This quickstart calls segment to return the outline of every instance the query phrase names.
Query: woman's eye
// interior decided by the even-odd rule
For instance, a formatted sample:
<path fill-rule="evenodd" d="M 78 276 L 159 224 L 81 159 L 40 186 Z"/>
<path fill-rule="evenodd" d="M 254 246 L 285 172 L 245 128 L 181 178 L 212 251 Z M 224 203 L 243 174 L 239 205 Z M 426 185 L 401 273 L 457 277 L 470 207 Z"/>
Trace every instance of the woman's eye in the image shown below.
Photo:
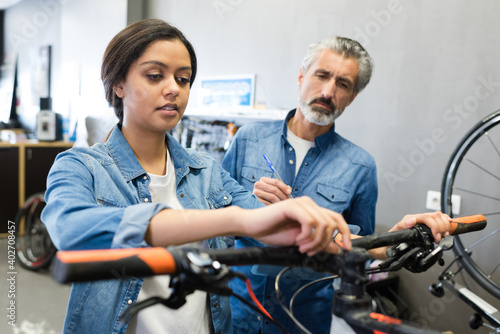
<path fill-rule="evenodd" d="M 179 77 L 176 79 L 180 82 L 179 83 L 183 84 L 187 84 L 190 83 L 191 79 L 190 81 L 190 78 L 183 77 Z"/>
<path fill-rule="evenodd" d="M 149 74 L 148 73 L 147 78 L 154 81 L 158 81 L 162 79 L 163 76 L 160 74 Z"/>

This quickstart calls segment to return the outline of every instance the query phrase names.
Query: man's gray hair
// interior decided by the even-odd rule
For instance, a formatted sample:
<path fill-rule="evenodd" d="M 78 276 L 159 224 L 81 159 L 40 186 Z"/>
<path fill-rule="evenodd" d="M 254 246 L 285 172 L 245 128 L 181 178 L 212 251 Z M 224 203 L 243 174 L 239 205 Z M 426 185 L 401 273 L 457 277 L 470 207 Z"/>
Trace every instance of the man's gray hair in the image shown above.
<path fill-rule="evenodd" d="M 336 36 L 332 36 L 319 42 L 310 44 L 307 52 L 302 62 L 302 66 L 306 72 L 322 50 L 329 49 L 346 58 L 352 58 L 357 61 L 359 68 L 359 73 L 354 90 L 354 92 L 358 92 L 364 89 L 370 81 L 374 64 L 367 51 L 363 48 L 359 42 L 348 38 Z"/>

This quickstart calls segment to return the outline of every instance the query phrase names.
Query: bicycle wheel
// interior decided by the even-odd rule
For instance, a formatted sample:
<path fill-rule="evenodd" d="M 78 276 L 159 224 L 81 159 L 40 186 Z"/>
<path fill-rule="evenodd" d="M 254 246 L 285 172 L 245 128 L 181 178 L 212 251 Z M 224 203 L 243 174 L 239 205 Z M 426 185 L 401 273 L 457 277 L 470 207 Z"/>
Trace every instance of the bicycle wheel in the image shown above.
<path fill-rule="evenodd" d="M 16 218 L 16 255 L 21 265 L 25 268 L 32 270 L 36 270 L 47 267 L 55 254 L 56 249 L 52 242 L 44 225 L 40 219 L 41 212 L 45 205 L 43 194 L 35 194 L 28 199 L 23 207 L 19 209 Z"/>
<path fill-rule="evenodd" d="M 461 195 L 461 203 L 460 216 L 471 214 L 482 214 L 488 219 L 488 226 L 482 231 L 463 235 L 455 237 L 455 244 L 454 251 L 458 256 L 463 266 L 474 280 L 487 291 L 500 300 L 500 264 L 498 255 L 500 251 L 500 222 L 500 125 L 500 110 L 489 115 L 474 126 L 461 141 L 453 153 L 447 165 L 442 183 L 441 191 L 442 195 L 441 206 L 442 211 L 453 217 L 452 195 Z"/>

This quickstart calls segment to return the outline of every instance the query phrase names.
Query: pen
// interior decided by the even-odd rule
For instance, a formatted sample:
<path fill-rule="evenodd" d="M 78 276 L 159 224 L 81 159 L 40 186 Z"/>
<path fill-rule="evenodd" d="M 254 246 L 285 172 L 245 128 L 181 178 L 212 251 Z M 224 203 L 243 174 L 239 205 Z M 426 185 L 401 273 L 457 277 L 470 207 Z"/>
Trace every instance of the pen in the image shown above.
<path fill-rule="evenodd" d="M 263 154 L 263 156 L 269 167 L 276 177 L 276 178 L 282 182 L 283 182 L 282 178 L 280 176 L 274 167 L 274 166 L 267 156 L 265 155 L 267 154 Z M 290 193 L 289 196 L 290 198 L 294 198 L 293 197 Z"/>

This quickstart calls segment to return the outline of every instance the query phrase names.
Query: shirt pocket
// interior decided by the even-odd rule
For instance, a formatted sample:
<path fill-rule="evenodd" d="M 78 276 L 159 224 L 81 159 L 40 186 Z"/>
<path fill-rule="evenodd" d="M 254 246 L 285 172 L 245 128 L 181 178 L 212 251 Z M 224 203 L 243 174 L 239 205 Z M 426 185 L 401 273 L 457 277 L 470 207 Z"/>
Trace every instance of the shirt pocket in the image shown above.
<path fill-rule="evenodd" d="M 336 212 L 341 213 L 346 209 L 350 196 L 349 192 L 345 189 L 329 185 L 323 184 L 318 184 L 316 190 L 318 197 L 317 204 L 321 206 L 329 209 Z"/>
<path fill-rule="evenodd" d="M 207 197 L 207 200 L 209 204 L 210 209 L 217 209 L 231 205 L 232 201 L 232 197 L 228 191 L 224 190 L 220 190 Z"/>
<path fill-rule="evenodd" d="M 272 172 L 268 169 L 264 170 L 260 168 L 252 167 L 247 167 L 242 167 L 241 174 L 241 185 L 247 189 L 248 190 L 252 191 L 255 183 L 263 177 L 272 177 Z"/>
<path fill-rule="evenodd" d="M 127 203 L 122 203 L 117 201 L 116 199 L 114 200 L 108 198 L 102 197 L 104 196 L 99 196 L 97 199 L 97 204 L 102 207 L 126 207 L 128 206 Z"/>

